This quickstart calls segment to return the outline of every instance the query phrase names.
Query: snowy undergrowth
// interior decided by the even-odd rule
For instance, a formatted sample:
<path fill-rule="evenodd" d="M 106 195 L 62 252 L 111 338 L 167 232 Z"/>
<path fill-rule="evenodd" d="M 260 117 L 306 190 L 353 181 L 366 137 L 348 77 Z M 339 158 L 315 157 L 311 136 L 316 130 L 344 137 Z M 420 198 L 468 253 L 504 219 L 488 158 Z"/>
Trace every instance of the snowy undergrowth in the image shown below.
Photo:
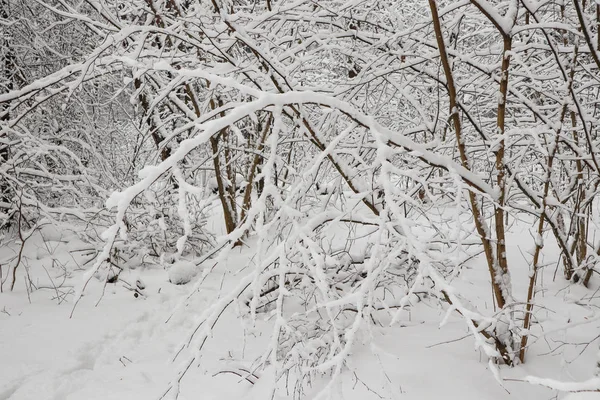
<path fill-rule="evenodd" d="M 163 392 L 178 369 L 193 359 L 180 387 L 180 398 L 243 398 L 248 399 L 313 397 L 325 394 L 344 399 L 382 398 L 433 399 L 440 397 L 462 399 L 552 398 L 557 392 L 518 381 L 529 375 L 563 381 L 583 381 L 590 377 L 595 361 L 594 340 L 600 325 L 597 318 L 598 299 L 594 291 L 565 281 L 558 275 L 554 282 L 554 260 L 547 260 L 543 275 L 545 292 L 541 293 L 528 364 L 514 368 L 501 368 L 504 388 L 496 382 L 482 350 L 476 348 L 463 319 L 455 313 L 447 315 L 447 307 L 425 290 L 412 295 L 394 327 L 388 326 L 396 310 L 373 311 L 354 333 L 353 343 L 345 356 L 334 385 L 328 386 L 335 371 L 318 367 L 330 365 L 348 341 L 344 331 L 355 322 L 356 311 L 346 310 L 347 316 L 319 320 L 310 308 L 310 292 L 304 302 L 286 302 L 283 314 L 277 314 L 277 297 L 257 296 L 253 307 L 251 294 L 237 298 L 218 317 L 218 321 L 206 336 L 201 354 L 195 346 L 186 347 L 191 334 L 221 304 L 246 281 L 251 282 L 256 264 L 255 239 L 248 241 L 249 247 L 235 248 L 220 262 L 206 261 L 190 285 L 169 284 L 169 272 L 159 265 L 140 265 L 124 270 L 114 284 L 92 279 L 72 318 L 72 287 L 81 283 L 88 245 L 74 235 L 46 228 L 26 245 L 27 268 L 20 269 L 15 292 L 0 295 L 0 347 L 2 351 L 0 399 L 154 399 Z M 483 308 L 478 311 L 493 316 L 494 310 L 486 272 L 479 257 L 467 261 L 458 276 L 449 279 L 458 294 Z M 526 222 L 515 224 L 508 245 L 516 293 L 524 293 L 527 268 L 519 250 L 527 235 Z M 274 343 L 273 330 L 285 315 L 288 331 L 282 330 Z M 327 336 L 332 322 L 340 324 L 341 337 Z M 389 293 L 381 298 L 392 306 L 403 294 Z M 348 234 L 340 223 L 332 237 L 346 238 Z M 19 246 L 15 243 L 3 249 L 5 258 Z M 136 280 L 143 282 L 144 289 L 134 298 Z M 26 273 L 35 284 L 34 289 L 25 286 Z M 273 358 L 272 349 L 281 352 Z M 304 337 L 293 336 L 299 331 Z"/>
<path fill-rule="evenodd" d="M 0 247 L 3 346 L 9 354 L 1 398 L 37 398 L 281 398 L 449 398 L 553 397 L 551 388 L 572 391 L 596 388 L 598 287 L 596 266 L 600 252 L 593 233 L 599 228 L 597 201 L 600 167 L 596 140 L 599 56 L 594 49 L 596 9 L 591 2 L 553 3 L 520 1 L 322 2 L 115 2 L 99 1 L 54 5 L 23 2 L 2 14 L 12 31 L 1 50 L 7 69 L 24 72 L 3 77 L 0 99 L 2 147 L 1 225 L 19 233 Z M 31 209 L 51 219 L 65 212 L 86 221 L 100 213 L 105 223 L 102 247 L 60 228 L 26 231 Z M 55 34 L 60 26 L 76 26 L 90 35 Z M 218 217 L 224 217 L 225 229 L 205 229 Z M 64 51 L 75 56 L 46 64 Z M 120 112 L 109 108 L 129 102 Z M 508 221 L 530 214 L 531 220 Z M 112 191 L 104 209 L 97 208 Z M 37 51 L 40 62 L 28 62 Z"/>

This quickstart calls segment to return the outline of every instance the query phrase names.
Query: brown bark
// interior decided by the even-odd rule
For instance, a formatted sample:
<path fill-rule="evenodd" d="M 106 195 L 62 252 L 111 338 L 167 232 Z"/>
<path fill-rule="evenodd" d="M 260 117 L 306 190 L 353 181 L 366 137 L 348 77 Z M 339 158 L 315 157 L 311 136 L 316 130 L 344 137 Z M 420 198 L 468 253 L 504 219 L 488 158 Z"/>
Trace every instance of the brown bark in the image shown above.
<path fill-rule="evenodd" d="M 230 210 L 227 198 L 228 197 L 221 173 L 221 168 L 220 163 L 218 137 L 212 136 L 210 140 L 213 156 L 213 165 L 217 182 L 219 196 L 221 203 L 223 211 L 226 229 L 228 234 L 234 231 L 236 227 L 236 223 Z"/>
<path fill-rule="evenodd" d="M 237 216 L 237 206 L 235 202 L 237 186 L 236 178 L 236 174 L 233 168 L 231 153 L 229 145 L 229 129 L 224 129 L 221 133 L 220 137 L 221 137 L 224 148 L 224 155 L 225 171 L 229 184 L 227 187 L 227 194 L 229 202 L 229 211 L 232 215 L 232 217 L 236 224 L 238 220 Z M 218 101 L 219 106 L 224 105 L 220 99 Z M 220 112 L 221 117 L 225 116 L 225 112 Z"/>
<path fill-rule="evenodd" d="M 142 82 L 138 77 L 134 81 L 135 90 L 139 90 L 138 99 L 146 116 L 146 122 L 148 125 L 150 133 L 157 149 L 160 149 L 161 142 L 165 139 L 159 134 L 158 127 L 152 117 L 152 113 L 156 110 L 150 110 L 150 105 L 147 96 L 141 88 Z M 171 152 L 170 147 L 164 146 L 160 152 L 160 157 L 161 161 L 166 160 L 170 156 Z"/>
<path fill-rule="evenodd" d="M 580 207 L 582 206 L 585 194 L 585 187 L 583 169 L 583 165 L 580 159 L 576 159 L 577 177 L 577 181 L 576 185 L 577 189 L 577 201 L 573 212 L 573 216 L 576 220 L 576 232 L 577 238 L 575 242 L 576 249 L 575 253 L 578 265 L 580 265 L 585 262 L 587 255 L 587 231 L 585 218 L 580 215 L 585 211 Z M 578 135 L 576 129 L 577 125 L 577 121 L 575 113 L 571 111 L 572 132 L 574 141 L 577 146 L 579 145 Z M 565 271 L 565 276 L 570 280 L 573 273 L 573 268 L 571 268 L 567 277 L 566 268 Z M 587 286 L 587 282 L 583 284 Z"/>
<path fill-rule="evenodd" d="M 584 9 L 586 5 L 580 5 L 578 0 L 573 0 L 573 2 L 578 18 L 580 25 L 580 29 L 582 33 L 590 51 L 592 58 L 596 64 L 596 65 L 600 70 L 600 51 L 597 52 L 585 22 L 583 7 Z M 600 33 L 597 34 L 600 36 Z M 597 9 L 597 13 L 599 12 Z"/>
<path fill-rule="evenodd" d="M 213 168 L 217 182 L 217 188 L 224 216 L 225 227 L 228 234 L 234 231 L 237 225 L 235 215 L 231 212 L 229 200 L 230 194 L 224 183 L 221 172 L 221 167 L 219 145 L 220 137 L 221 139 L 224 135 L 225 128 L 217 135 L 210 138 L 210 143 L 212 152 L 213 164 Z M 201 110 L 194 92 L 189 84 L 187 82 L 184 86 L 186 94 L 194 109 L 194 112 L 197 117 L 201 117 Z M 210 101 L 210 106 L 213 110 L 216 108 L 216 104 L 212 98 Z M 208 81 L 208 86 L 211 84 Z"/>
<path fill-rule="evenodd" d="M 143 108 L 152 138 L 157 148 L 160 149 L 160 144 L 164 139 L 159 132 L 156 124 L 151 114 L 157 111 L 153 110 L 150 110 L 150 103 L 147 96 L 143 91 L 142 86 L 142 82 L 138 77 L 134 81 L 134 86 L 139 92 L 138 99 Z M 153 0 L 144 0 L 154 15 L 154 24 L 161 28 L 165 27 L 164 21 L 155 6 Z M 171 152 L 170 147 L 164 146 L 160 153 L 161 162 L 165 160 L 170 156 Z M 170 46 L 170 41 L 167 37 L 167 46 Z"/>
<path fill-rule="evenodd" d="M 449 97 L 450 111 L 452 118 L 460 160 L 463 167 L 470 170 L 469 162 L 466 151 L 460 118 L 458 111 L 458 104 L 457 95 L 453 75 L 447 54 L 439 17 L 435 0 L 429 0 L 433 23 L 442 64 L 446 78 Z M 507 301 L 504 291 L 502 289 L 505 284 L 502 274 L 497 271 L 499 264 L 496 259 L 499 254 L 494 254 L 494 250 L 489 235 L 489 230 L 483 219 L 483 213 L 475 195 L 471 190 L 468 194 L 475 226 L 483 246 L 486 259 L 491 279 L 494 296 L 499 308 L 503 308 Z M 496 213 L 496 221 L 504 216 L 503 211 Z M 499 173 L 499 180 L 504 183 L 504 172 L 501 176 Z M 507 84 L 503 88 L 506 95 Z M 500 159 L 503 160 L 503 152 Z M 498 168 L 498 161 L 495 166 Z M 503 234 L 503 230 L 499 231 Z"/>
<path fill-rule="evenodd" d="M 508 275 L 508 269 L 506 253 L 505 214 L 504 210 L 506 193 L 506 184 L 505 179 L 506 175 L 505 162 L 505 129 L 506 107 L 508 89 L 510 58 L 509 53 L 512 48 L 512 39 L 506 35 L 503 40 L 504 47 L 503 48 L 500 87 L 500 98 L 498 106 L 497 119 L 497 130 L 501 138 L 498 144 L 498 148 L 496 152 L 495 169 L 497 176 L 497 184 L 499 191 L 498 204 L 495 209 L 496 252 L 496 257 L 499 269 L 494 272 L 501 274 L 502 278 Z M 498 303 L 499 307 L 504 307 Z"/>
<path fill-rule="evenodd" d="M 527 298 L 523 328 L 526 333 L 522 335 L 519 352 L 519 358 L 523 363 L 525 360 L 525 356 L 529 335 L 527 331 L 531 328 L 532 312 L 534 306 L 533 301 L 535 297 L 535 290 L 539 266 L 539 260 L 543 246 L 542 237 L 546 220 L 547 200 L 551 184 L 551 176 L 555 155 L 557 151 L 560 137 L 560 133 L 561 127 L 555 133 L 554 142 L 548 155 L 546 167 L 546 177 L 543 188 L 541 210 L 538 223 L 536 243 L 532 264 L 532 268 L 528 288 Z M 568 86 L 568 91 L 570 91 L 574 77 L 576 60 L 578 53 L 576 48 L 569 77 Z M 563 125 L 568 109 L 566 102 L 563 106 L 560 118 L 560 126 Z M 569 256 L 566 253 L 565 257 Z"/>
<path fill-rule="evenodd" d="M 235 175 L 231 163 L 231 159 L 230 152 L 227 141 L 227 127 L 209 140 L 211 146 L 213 162 L 213 168 L 217 182 L 217 188 L 223 212 L 226 231 L 228 234 L 234 231 L 237 226 L 237 208 L 235 202 Z M 198 101 L 192 88 L 188 83 L 184 83 L 184 89 L 194 109 L 194 113 L 198 117 L 202 116 Z M 232 183 L 228 186 L 225 185 L 221 171 L 221 165 L 219 145 L 220 140 L 225 144 L 225 168 L 228 179 Z M 164 21 L 157 11 L 152 0 L 145 0 L 155 15 L 156 22 L 159 26 L 164 27 Z M 174 12 L 176 15 L 181 16 L 181 11 L 174 0 L 168 0 L 166 4 L 170 11 Z M 212 97 L 209 103 L 212 110 L 217 109 L 217 104 Z M 171 43 L 169 38 L 167 38 L 167 44 Z M 207 89 L 211 83 L 207 82 Z M 224 117 L 224 112 L 220 114 Z"/>
<path fill-rule="evenodd" d="M 264 145 L 272 124 L 274 115 L 270 114 L 256 145 L 254 158 L 251 165 L 247 179 L 247 183 L 245 188 L 240 220 L 242 224 L 247 219 L 247 213 L 250 208 L 251 202 L 251 195 L 253 187 L 253 181 L 261 161 L 262 157 L 259 153 L 264 149 Z"/>
<path fill-rule="evenodd" d="M 596 32 L 597 36 L 597 51 L 600 52 L 600 4 L 597 4 L 596 7 L 596 17 L 597 21 L 596 22 L 597 28 Z"/>

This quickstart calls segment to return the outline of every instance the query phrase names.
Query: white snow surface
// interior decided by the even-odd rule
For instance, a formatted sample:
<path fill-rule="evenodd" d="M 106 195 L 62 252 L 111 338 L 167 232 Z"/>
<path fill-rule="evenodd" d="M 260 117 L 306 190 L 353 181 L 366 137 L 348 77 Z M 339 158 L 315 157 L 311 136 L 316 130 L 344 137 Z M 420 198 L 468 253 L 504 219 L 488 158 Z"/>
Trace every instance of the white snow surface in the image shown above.
<path fill-rule="evenodd" d="M 179 260 L 174 263 L 168 268 L 168 273 L 169 281 L 174 284 L 178 285 L 182 285 L 190 282 L 198 273 L 200 269 L 197 265 L 192 262 L 185 260 Z"/>
<path fill-rule="evenodd" d="M 565 399 L 566 400 L 599 400 L 600 398 L 600 392 L 579 392 L 575 393 L 572 393 L 568 395 Z"/>
<path fill-rule="evenodd" d="M 93 278 L 72 316 L 74 295 L 64 294 L 79 284 L 85 273 L 79 268 L 88 260 L 81 250 L 89 246 L 70 235 L 53 232 L 45 245 L 39 236 L 26 245 L 29 270 L 39 288 L 28 295 L 24 283 L 24 270 L 20 269 L 15 291 L 0 293 L 0 400 L 135 400 L 158 399 L 181 366 L 181 356 L 196 351 L 185 347 L 198 315 L 222 299 L 247 276 L 240 268 L 253 253 L 247 248 L 234 252 L 203 278 L 197 290 L 191 291 L 191 285 L 174 285 L 168 280 L 189 278 L 200 270 L 190 261 L 177 261 L 168 272 L 159 265 L 143 265 L 122 272 L 118 283 L 107 285 Z M 591 295 L 588 290 L 559 279 L 551 283 L 554 270 L 546 269 L 543 277 L 548 291 L 560 296 L 539 297 L 546 310 L 538 314 L 548 329 L 544 336 L 532 341 L 527 363 L 514 368 L 499 366 L 503 387 L 489 370 L 486 356 L 474 348 L 474 342 L 461 316 L 451 312 L 440 329 L 447 309 L 416 303 L 406 319 L 392 327 L 373 326 L 367 331 L 361 331 L 337 386 L 332 393 L 332 399 L 472 400 L 550 399 L 589 400 L 600 399 L 599 393 L 566 393 L 524 382 L 526 376 L 565 382 L 591 380 L 596 360 L 594 351 L 581 354 L 581 343 L 596 335 L 597 325 L 579 324 L 594 317 L 594 310 L 580 305 Z M 281 390 L 272 398 L 270 392 L 274 378 L 269 368 L 254 371 L 253 362 L 266 348 L 272 322 L 268 313 L 259 316 L 254 326 L 247 325 L 238 308 L 231 307 L 222 315 L 202 353 L 183 379 L 179 398 L 183 400 L 199 399 L 294 399 L 293 387 Z M 480 258 L 467 263 L 464 276 L 452 282 L 456 291 L 488 308 L 480 311 L 493 313 L 487 273 Z M 528 270 L 517 249 L 529 233 L 525 230 L 509 238 L 508 258 L 511 264 L 521 266 L 512 270 L 516 293 L 524 293 Z M 307 388 L 306 398 L 312 398 L 327 382 L 326 375 Z M 144 293 L 136 298 L 126 283 L 134 287 L 137 279 L 145 281 Z M 0 248 L 0 261 L 10 258 L 14 247 Z M 69 274 L 60 288 L 55 288 L 66 269 Z M 242 371 L 253 371 L 251 379 Z M 174 359 L 183 344 L 185 349 Z"/>

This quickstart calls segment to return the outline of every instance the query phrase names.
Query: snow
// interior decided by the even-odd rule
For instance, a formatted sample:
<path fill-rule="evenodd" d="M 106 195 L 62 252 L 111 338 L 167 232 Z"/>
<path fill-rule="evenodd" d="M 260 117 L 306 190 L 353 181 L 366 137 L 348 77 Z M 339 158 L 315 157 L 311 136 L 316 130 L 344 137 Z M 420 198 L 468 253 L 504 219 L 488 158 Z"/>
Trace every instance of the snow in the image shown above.
<path fill-rule="evenodd" d="M 169 281 L 176 285 L 183 285 L 189 283 L 201 270 L 197 265 L 192 262 L 185 260 L 179 260 L 174 263 L 168 267 L 168 273 Z"/>
<path fill-rule="evenodd" d="M 598 171 L 593 104 L 596 67 L 584 50 L 572 65 L 579 85 L 572 88 L 566 71 L 574 35 L 546 35 L 546 30 L 587 31 L 572 18 L 557 22 L 557 9 L 523 1 L 536 23 L 516 28 L 519 1 L 462 0 L 448 3 L 439 14 L 445 33 L 455 35 L 447 49 L 458 86 L 460 113 L 469 160 L 460 162 L 448 117 L 447 96 L 425 2 L 323 2 L 257 2 L 252 7 L 204 2 L 174 11 L 175 2 L 157 2 L 116 11 L 107 3 L 91 1 L 98 15 L 64 5 L 64 11 L 49 6 L 43 11 L 88 28 L 98 36 L 53 67 L 43 56 L 38 66 L 22 65 L 25 80 L 0 97 L 9 108 L 0 133 L 11 141 L 10 159 L 0 167 L 0 178 L 22 192 L 0 206 L 28 225 L 19 234 L 0 232 L 0 400 L 117 399 L 446 399 L 579 398 L 600 387 L 598 374 L 599 290 L 595 274 L 589 288 L 564 280 L 560 264 L 577 258 L 572 217 L 590 215 L 588 257 L 592 266 L 598 225 L 594 177 Z M 131 97 L 133 106 L 111 111 L 109 120 L 124 114 L 138 137 L 118 129 L 102 138 L 131 140 L 136 153 L 118 156 L 128 167 L 127 179 L 82 163 L 77 155 L 97 151 L 92 141 L 57 144 L 83 126 L 65 128 L 53 118 L 48 136 L 38 143 L 36 119 L 54 109 L 95 119 L 95 104 L 111 105 L 122 95 Z M 511 58 L 505 126 L 496 127 L 501 57 Z M 241 189 L 220 200 L 211 160 L 216 156 L 224 169 L 223 186 Z M 507 240 L 499 242 L 493 214 L 500 207 L 507 209 Z M 507 162 L 506 203 L 498 204 L 501 192 L 494 178 Z M 574 161 L 585 164 L 587 191 L 575 187 Z M 222 206 L 230 205 L 237 229 L 225 234 Z M 253 189 L 250 210 L 241 209 L 246 178 Z M 515 362 L 521 338 L 529 338 L 524 364 Z M 257 145 L 251 131 L 266 122 L 264 144 Z M 497 309 L 491 279 L 507 301 Z M 494 164 L 493 153 L 506 141 L 506 156 Z M 503 52 L 497 36 L 513 40 L 512 50 Z M 77 207 L 62 204 L 62 190 L 69 191 Z M 541 212 L 554 229 L 536 229 Z M 523 328 L 523 314 L 529 304 L 533 323 Z M 247 173 L 257 154 L 263 155 L 259 170 Z M 58 23 L 39 33 L 39 41 L 64 24 Z M 25 35 L 18 34 L 18 52 L 27 51 Z M 37 220 L 13 206 L 48 216 Z M 481 241 L 489 241 L 488 260 L 480 252 Z M 130 21 L 128 13 L 142 11 L 147 6 L 153 9 Z M 50 190 L 52 208 L 38 198 Z M 507 261 L 509 271 L 500 271 L 496 258 Z M 581 121 L 569 129 L 570 112 Z M 119 141 L 114 147 L 128 154 L 128 146 Z M 43 52 L 60 54 L 51 42 Z M 27 28 L 11 15 L 7 23 Z M 131 77 L 142 86 L 132 94 Z M 82 128 L 97 130 L 96 119 Z M 168 145 L 169 157 L 155 152 Z M 467 205 L 467 190 L 477 193 Z M 59 163 L 64 155 L 77 162 Z M 536 297 L 528 304 L 528 288 Z"/>
<path fill-rule="evenodd" d="M 23 284 L 17 285 L 15 293 L 0 293 L 0 345 L 1 398 L 13 400 L 139 399 L 156 398 L 166 389 L 179 366 L 195 360 L 180 388 L 180 399 L 191 399 L 199 393 L 206 399 L 238 398 L 259 400 L 270 393 L 275 383 L 272 369 L 253 369 L 251 361 L 265 349 L 270 328 L 270 314 L 262 315 L 251 325 L 230 302 L 254 279 L 253 272 L 240 274 L 239 268 L 246 263 L 251 253 L 249 249 L 233 253 L 192 288 L 168 282 L 191 280 L 202 270 L 191 261 L 178 260 L 166 271 L 159 266 L 142 266 L 134 270 L 124 270 L 120 276 L 123 281 L 107 285 L 95 278 L 91 281 L 73 317 L 69 318 L 73 305 L 67 302 L 57 303 L 51 290 L 37 290 L 30 294 L 30 303 Z M 435 398 L 508 400 L 514 398 L 550 398 L 554 392 L 542 385 L 549 382 L 563 389 L 580 388 L 563 382 L 573 381 L 568 376 L 589 376 L 595 355 L 573 357 L 580 353 L 578 348 L 561 347 L 561 359 L 570 359 L 567 370 L 549 349 L 547 343 L 565 338 L 565 332 L 572 332 L 569 341 L 582 341 L 594 321 L 593 313 L 585 312 L 573 301 L 567 306 L 550 297 L 543 305 L 559 312 L 545 314 L 553 326 L 544 333 L 546 340 L 533 340 L 530 362 L 511 369 L 488 363 L 482 352 L 475 349 L 461 316 L 421 303 L 413 303 L 410 313 L 404 313 L 394 326 L 362 328 L 358 325 L 346 334 L 346 340 L 354 342 L 337 357 L 316 367 L 334 366 L 339 359 L 346 359 L 333 386 L 328 386 L 328 377 L 316 378 L 307 394 L 340 393 L 347 399 L 405 398 L 411 400 Z M 44 252 L 40 235 L 27 249 L 28 254 L 37 254 L 29 272 L 41 276 L 40 264 L 56 258 L 74 268 L 69 252 L 86 245 L 72 238 L 70 242 L 52 241 Z M 468 268 L 448 289 L 448 293 L 467 295 L 470 300 L 491 298 L 486 286 L 486 270 Z M 190 338 L 200 314 L 221 316 L 213 332 L 203 328 Z M 528 235 L 526 229 L 517 235 L 511 234 L 507 242 L 509 263 L 519 259 L 513 246 Z M 559 282 L 550 289 L 565 293 L 570 298 L 581 299 L 581 288 L 570 288 Z M 190 339 L 195 347 L 208 340 L 202 358 L 186 349 Z M 124 282 L 143 287 L 143 296 L 135 297 Z M 566 398 L 593 399 L 596 393 L 575 393 Z M 518 283 L 528 272 L 524 266 L 513 272 Z M 84 273 L 75 271 L 66 283 L 73 284 L 80 280 Z M 344 298 L 340 303 L 356 303 L 362 296 Z M 550 380 L 524 378 L 528 376 L 554 377 Z M 58 232 L 45 232 L 50 238 L 59 239 Z M 543 384 L 535 385 L 515 381 L 520 379 Z M 444 321 L 444 328 L 438 328 L 440 321 Z M 473 267 L 482 261 L 472 260 Z M 505 379 L 499 386 L 497 378 Z"/>
<path fill-rule="evenodd" d="M 524 379 L 531 383 L 545 386 L 565 392 L 597 391 L 600 392 L 600 378 L 592 378 L 586 381 L 582 382 L 567 382 L 559 381 L 552 379 L 541 378 L 537 377 L 528 376 Z"/>
<path fill-rule="evenodd" d="M 600 393 L 588 392 L 580 392 L 576 393 L 572 393 L 565 397 L 565 400 L 596 400 L 600 399 Z"/>

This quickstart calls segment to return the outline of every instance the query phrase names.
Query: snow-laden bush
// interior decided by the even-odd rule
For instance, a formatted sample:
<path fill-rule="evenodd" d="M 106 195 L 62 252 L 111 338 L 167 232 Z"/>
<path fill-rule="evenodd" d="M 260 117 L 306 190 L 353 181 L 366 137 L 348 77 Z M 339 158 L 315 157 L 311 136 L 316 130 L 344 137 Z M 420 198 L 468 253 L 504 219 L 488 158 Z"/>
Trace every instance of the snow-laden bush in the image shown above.
<path fill-rule="evenodd" d="M 192 262 L 185 260 L 179 260 L 168 266 L 168 272 L 169 282 L 170 282 L 176 285 L 183 285 L 189 283 L 200 271 L 198 266 Z"/>
<path fill-rule="evenodd" d="M 301 386 L 317 374 L 330 374 L 336 382 L 359 336 L 375 324 L 392 325 L 401 320 L 412 303 L 426 297 L 461 317 L 498 378 L 497 364 L 515 365 L 524 361 L 529 337 L 544 328 L 535 322 L 538 274 L 544 266 L 544 242 L 549 231 L 559 246 L 565 279 L 589 286 L 600 251 L 589 235 L 599 227 L 595 199 L 600 183 L 597 136 L 600 57 L 594 39 L 595 4 L 575 1 L 551 7 L 542 2 L 517 1 L 341 2 L 337 1 L 193 2 L 170 1 L 98 2 L 90 9 L 68 9 L 67 20 L 73 15 L 99 36 L 95 46 L 64 68 L 0 96 L 0 103 L 11 102 L 11 112 L 26 104 L 28 113 L 43 105 L 46 98 L 84 88 L 101 78 L 115 76 L 141 116 L 137 124 L 156 148 L 137 180 L 111 195 L 107 203 L 116 221 L 104 232 L 105 244 L 88 276 L 105 269 L 114 255 L 137 252 L 176 262 L 184 258 L 198 265 L 211 258 L 217 267 L 225 264 L 235 248 L 251 247 L 247 263 L 239 266 L 239 284 L 202 312 L 186 346 L 201 352 L 223 314 L 235 303 L 248 324 L 257 324 L 257 315 L 269 315 L 272 331 L 269 343 L 257 364 L 281 379 L 293 369 Z M 464 260 L 474 255 L 475 244 L 483 250 L 482 262 L 497 311 L 484 313 L 448 282 L 460 273 Z M 530 251 L 524 255 L 529 266 L 526 293 L 514 294 L 506 235 L 510 221 L 525 214 L 534 219 Z M 209 243 L 203 217 L 215 197 L 227 232 Z M 176 397 L 183 376 L 200 356 L 179 351 L 184 366 L 166 391 Z M 20 114 L 10 113 L 6 129 L 24 132 Z M 77 163 L 59 162 L 54 166 L 64 179 Z M 197 180 L 199 170 L 216 179 L 206 185 Z M 29 147 L 38 161 L 44 170 L 48 161 Z M 244 193 L 237 192 L 238 174 L 243 174 Z M 51 182 L 52 175 L 44 174 L 38 190 Z M 322 190 L 332 182 L 336 191 Z"/>

